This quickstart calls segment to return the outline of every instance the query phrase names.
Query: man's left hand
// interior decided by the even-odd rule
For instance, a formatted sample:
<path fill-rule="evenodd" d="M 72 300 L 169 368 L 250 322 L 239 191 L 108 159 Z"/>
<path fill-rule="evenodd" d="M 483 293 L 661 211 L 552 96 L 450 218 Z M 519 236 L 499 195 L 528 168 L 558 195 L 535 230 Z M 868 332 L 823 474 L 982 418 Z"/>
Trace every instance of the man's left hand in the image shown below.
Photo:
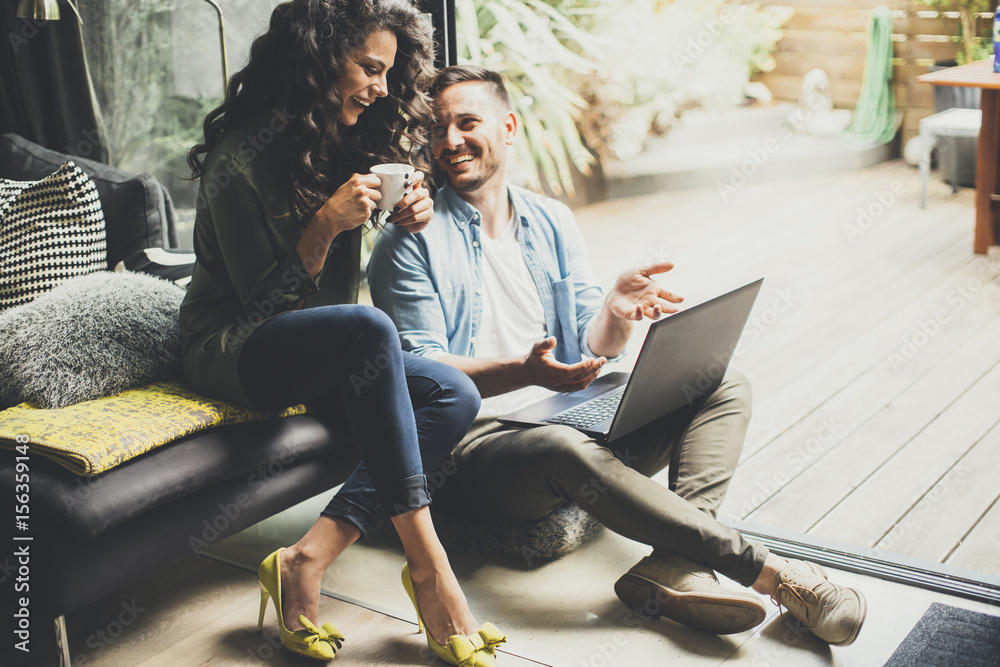
<path fill-rule="evenodd" d="M 606 299 L 605 306 L 614 317 L 626 320 L 642 320 L 644 316 L 651 319 L 658 319 L 662 314 L 678 312 L 673 305 L 682 302 L 683 298 L 664 289 L 649 276 L 665 273 L 675 266 L 669 262 L 660 263 L 634 269 L 621 274 Z"/>

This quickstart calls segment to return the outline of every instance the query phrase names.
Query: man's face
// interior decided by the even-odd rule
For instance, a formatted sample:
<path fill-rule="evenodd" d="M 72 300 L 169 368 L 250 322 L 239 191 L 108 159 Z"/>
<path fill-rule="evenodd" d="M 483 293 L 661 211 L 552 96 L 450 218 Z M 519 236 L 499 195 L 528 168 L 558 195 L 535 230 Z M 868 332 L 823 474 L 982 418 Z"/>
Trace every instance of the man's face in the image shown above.
<path fill-rule="evenodd" d="M 472 81 L 455 84 L 438 93 L 433 102 L 434 120 L 431 131 L 431 147 L 436 163 L 454 189 L 460 192 L 473 192 L 494 178 L 506 178 L 507 146 L 513 143 L 516 124 L 514 117 L 494 95 L 488 83 Z"/>

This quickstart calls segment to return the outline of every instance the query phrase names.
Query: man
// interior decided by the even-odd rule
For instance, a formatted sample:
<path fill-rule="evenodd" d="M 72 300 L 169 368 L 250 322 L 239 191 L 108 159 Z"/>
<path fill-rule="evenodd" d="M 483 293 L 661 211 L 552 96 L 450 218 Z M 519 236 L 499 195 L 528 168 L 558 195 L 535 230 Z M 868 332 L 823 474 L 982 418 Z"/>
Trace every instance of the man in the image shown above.
<path fill-rule="evenodd" d="M 458 470 L 435 494 L 435 503 L 450 513 L 478 520 L 512 523 L 536 520 L 562 505 L 574 502 L 614 532 L 651 546 L 654 552 L 618 579 L 614 590 L 628 607 L 649 609 L 688 626 L 720 634 L 742 632 L 760 623 L 767 615 L 759 595 L 726 589 L 717 581 L 716 571 L 775 599 L 819 637 L 835 645 L 853 643 L 865 617 L 865 601 L 859 592 L 829 582 L 820 567 L 801 561 L 786 562 L 715 519 L 740 454 L 750 413 L 750 391 L 744 377 L 731 372 L 715 392 L 614 442 L 614 451 L 572 428 L 557 425 L 526 429 L 503 426 L 494 417 L 533 399 L 525 395 L 538 387 L 560 391 L 582 390 L 595 379 L 607 359 L 622 355 L 634 321 L 676 311 L 680 299 L 650 278 L 673 268 L 668 262 L 623 272 L 605 299 L 593 279 L 581 235 L 567 206 L 507 184 L 507 152 L 519 127 L 500 75 L 478 67 L 452 67 L 441 71 L 430 88 L 435 118 L 430 137 L 435 161 L 447 184 L 436 194 L 434 222 L 419 235 L 388 227 L 377 242 L 369 267 L 373 301 L 397 323 L 404 349 L 453 365 L 472 377 L 484 399 L 479 418 L 452 455 Z M 649 478 L 669 467 L 669 489 Z"/>

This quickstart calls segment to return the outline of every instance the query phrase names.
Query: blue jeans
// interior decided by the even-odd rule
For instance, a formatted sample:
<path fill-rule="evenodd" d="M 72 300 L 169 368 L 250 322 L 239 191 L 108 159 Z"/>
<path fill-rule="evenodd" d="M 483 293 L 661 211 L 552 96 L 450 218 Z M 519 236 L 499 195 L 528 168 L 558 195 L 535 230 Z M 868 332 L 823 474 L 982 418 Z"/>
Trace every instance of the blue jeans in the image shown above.
<path fill-rule="evenodd" d="M 346 414 L 363 460 L 321 514 L 353 525 L 364 535 L 385 518 L 409 512 L 431 503 L 425 472 L 438 468 L 466 433 L 478 413 L 480 399 L 476 387 L 466 375 L 453 367 L 401 351 L 396 328 L 386 314 L 370 306 L 339 305 L 284 312 L 261 325 L 248 339 L 240 355 L 239 376 L 244 390 L 257 409 L 270 410 L 301 403 L 326 414 Z"/>

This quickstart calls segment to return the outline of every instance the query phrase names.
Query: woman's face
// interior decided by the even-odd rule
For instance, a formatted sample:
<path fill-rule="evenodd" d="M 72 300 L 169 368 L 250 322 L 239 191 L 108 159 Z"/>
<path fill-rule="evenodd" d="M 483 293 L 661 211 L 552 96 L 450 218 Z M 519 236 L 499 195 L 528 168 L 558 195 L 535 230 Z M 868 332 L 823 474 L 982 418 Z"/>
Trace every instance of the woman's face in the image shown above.
<path fill-rule="evenodd" d="M 343 105 L 339 119 L 342 124 L 350 126 L 356 124 L 361 113 L 378 98 L 387 96 L 387 74 L 394 64 L 397 46 L 396 36 L 393 32 L 386 30 L 378 30 L 371 33 L 360 47 L 347 53 L 342 68 L 342 76 L 335 85 L 343 101 Z"/>

